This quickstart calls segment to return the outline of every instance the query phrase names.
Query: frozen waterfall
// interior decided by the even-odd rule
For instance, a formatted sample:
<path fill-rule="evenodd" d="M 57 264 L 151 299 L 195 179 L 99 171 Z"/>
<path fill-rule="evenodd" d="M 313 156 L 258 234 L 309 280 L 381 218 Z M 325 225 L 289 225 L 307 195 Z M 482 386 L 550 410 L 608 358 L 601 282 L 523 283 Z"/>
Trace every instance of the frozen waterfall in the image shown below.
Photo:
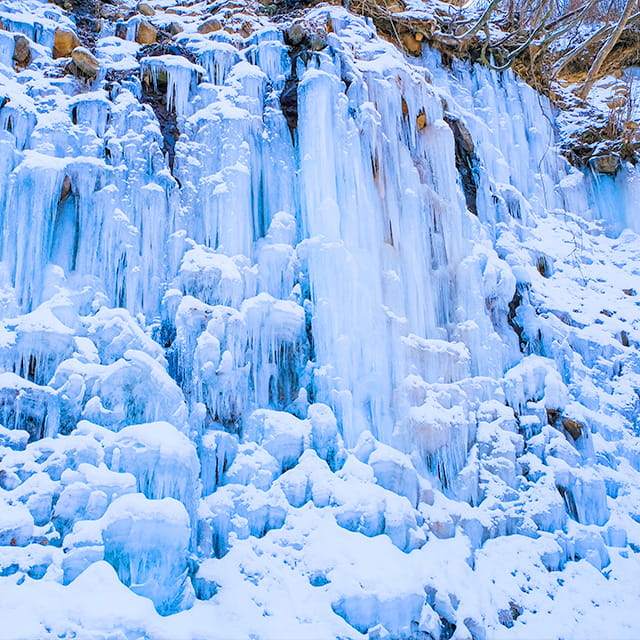
<path fill-rule="evenodd" d="M 199 29 L 206 5 L 151 1 L 156 26 L 174 34 L 166 51 L 138 45 L 141 16 L 105 21 L 94 48 L 101 68 L 93 81 L 62 73 L 68 60 L 51 58 L 56 29 L 75 27 L 65 10 L 38 0 L 0 2 L 0 152 L 0 617 L 17 638 L 345 638 L 437 640 L 594 637 L 634 638 L 639 629 L 637 575 L 640 564 L 640 236 L 636 214 L 640 173 L 628 164 L 613 178 L 574 168 L 557 151 L 553 107 L 512 73 L 442 58 L 428 47 L 414 60 L 377 36 L 373 25 L 337 6 L 304 10 L 304 25 L 316 45 L 290 44 L 276 20 L 253 16 L 240 32 Z M 9 32 L 27 37 L 32 60 L 25 69 L 11 66 L 15 39 Z"/>

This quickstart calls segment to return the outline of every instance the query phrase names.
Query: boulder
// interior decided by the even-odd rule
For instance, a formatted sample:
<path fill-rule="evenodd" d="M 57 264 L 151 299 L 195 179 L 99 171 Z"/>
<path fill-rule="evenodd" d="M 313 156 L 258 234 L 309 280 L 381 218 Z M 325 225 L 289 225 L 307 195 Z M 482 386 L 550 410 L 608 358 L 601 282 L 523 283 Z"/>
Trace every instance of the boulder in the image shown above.
<path fill-rule="evenodd" d="M 152 44 L 157 41 L 158 29 L 153 25 L 147 21 L 141 21 L 138 27 L 136 35 L 136 41 L 140 44 Z"/>
<path fill-rule="evenodd" d="M 609 175 L 615 175 L 619 169 L 621 164 L 619 155 L 613 153 L 612 153 L 593 156 L 590 162 L 595 171 L 598 173 Z"/>
<path fill-rule="evenodd" d="M 74 65 L 81 75 L 89 77 L 95 77 L 99 70 L 99 61 L 89 50 L 83 47 L 76 47 L 71 53 L 71 57 Z"/>
<path fill-rule="evenodd" d="M 303 26 L 300 22 L 296 22 L 287 29 L 285 33 L 285 39 L 287 43 L 293 46 L 297 46 L 301 44 L 304 40 L 306 36 L 305 31 Z"/>
<path fill-rule="evenodd" d="M 325 48 L 327 45 L 326 37 L 320 33 L 313 33 L 309 35 L 309 48 L 314 51 L 319 51 Z"/>
<path fill-rule="evenodd" d="M 584 429 L 584 425 L 579 422 L 565 417 L 562 420 L 562 424 L 566 431 L 571 436 L 574 441 L 578 440 L 582 434 Z"/>
<path fill-rule="evenodd" d="M 222 24 L 219 20 L 215 19 L 210 19 L 203 23 L 199 26 L 198 31 L 201 34 L 205 34 L 221 30 L 222 28 Z"/>
<path fill-rule="evenodd" d="M 184 29 L 180 23 L 174 21 L 169 24 L 168 29 L 168 30 L 171 35 L 176 35 L 179 33 L 183 32 Z"/>
<path fill-rule="evenodd" d="M 80 41 L 74 32 L 69 29 L 57 28 L 55 32 L 53 51 L 53 57 L 55 58 L 68 57 L 74 49 L 80 46 Z"/>
<path fill-rule="evenodd" d="M 29 40 L 23 35 L 16 34 L 14 37 L 15 46 L 14 48 L 13 59 L 17 66 L 25 67 L 31 62 L 31 52 Z"/>
<path fill-rule="evenodd" d="M 242 37 L 246 39 L 247 38 L 249 38 L 252 34 L 254 30 L 252 23 L 247 21 L 244 21 L 239 32 Z"/>
<path fill-rule="evenodd" d="M 140 2 L 137 6 L 137 11 L 141 14 L 148 17 L 155 15 L 155 11 L 149 4 L 142 2 Z"/>

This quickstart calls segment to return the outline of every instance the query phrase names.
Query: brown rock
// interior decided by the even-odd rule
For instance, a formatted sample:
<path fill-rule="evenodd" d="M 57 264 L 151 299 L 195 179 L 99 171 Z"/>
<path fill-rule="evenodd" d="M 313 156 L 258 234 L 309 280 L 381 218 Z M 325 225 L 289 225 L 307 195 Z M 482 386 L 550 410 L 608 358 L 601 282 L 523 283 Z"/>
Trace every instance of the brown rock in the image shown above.
<path fill-rule="evenodd" d="M 168 27 L 168 30 L 171 35 L 176 35 L 184 30 L 180 23 L 176 22 L 171 22 Z"/>
<path fill-rule="evenodd" d="M 545 409 L 547 418 L 549 424 L 553 426 L 560 417 L 561 413 L 558 409 L 551 409 L 547 408 L 546 411 Z"/>
<path fill-rule="evenodd" d="M 216 19 L 210 19 L 200 25 L 198 29 L 198 33 L 205 34 L 221 30 L 222 29 L 222 25 L 220 21 Z"/>
<path fill-rule="evenodd" d="M 30 63 L 31 59 L 31 53 L 29 41 L 25 36 L 17 34 L 14 37 L 14 48 L 13 59 L 17 66 L 24 67 Z"/>
<path fill-rule="evenodd" d="M 67 175 L 64 179 L 61 189 L 61 192 L 59 198 L 59 203 L 64 202 L 69 196 L 72 192 L 72 186 L 70 177 Z"/>
<path fill-rule="evenodd" d="M 137 5 L 137 11 L 141 14 L 145 16 L 150 17 L 155 15 L 155 11 L 149 4 L 142 2 Z"/>
<path fill-rule="evenodd" d="M 247 39 L 246 38 L 250 37 L 254 30 L 253 26 L 251 22 L 245 21 L 246 22 L 243 22 L 240 30 L 240 34 L 243 38 Z"/>
<path fill-rule="evenodd" d="M 584 425 L 577 421 L 567 418 L 562 418 L 562 424 L 566 431 L 571 436 L 574 441 L 578 440 L 582 434 L 584 429 Z"/>
<path fill-rule="evenodd" d="M 68 57 L 74 49 L 80 45 L 80 41 L 74 32 L 68 29 L 57 28 L 55 32 L 55 36 L 53 50 L 53 58 Z"/>
<path fill-rule="evenodd" d="M 157 41 L 158 29 L 153 25 L 147 21 L 141 21 L 138 27 L 136 35 L 136 41 L 140 44 L 152 44 Z"/>
<path fill-rule="evenodd" d="M 620 159 L 618 155 L 614 153 L 610 153 L 608 154 L 595 156 L 591 158 L 591 163 L 596 172 L 609 175 L 615 175 L 620 167 Z"/>
<path fill-rule="evenodd" d="M 80 73 L 82 75 L 88 77 L 95 77 L 99 70 L 100 65 L 96 57 L 87 49 L 83 47 L 78 47 L 72 51 L 71 56 L 73 62 L 76 68 Z"/>
<path fill-rule="evenodd" d="M 421 110 L 418 115 L 416 121 L 418 129 L 420 130 L 424 129 L 427 125 L 427 118 L 425 113 L 424 110 Z"/>
<path fill-rule="evenodd" d="M 409 54 L 413 56 L 417 56 L 421 55 L 422 51 L 422 44 L 415 37 L 412 33 L 407 32 L 401 35 L 401 41 L 405 49 Z"/>

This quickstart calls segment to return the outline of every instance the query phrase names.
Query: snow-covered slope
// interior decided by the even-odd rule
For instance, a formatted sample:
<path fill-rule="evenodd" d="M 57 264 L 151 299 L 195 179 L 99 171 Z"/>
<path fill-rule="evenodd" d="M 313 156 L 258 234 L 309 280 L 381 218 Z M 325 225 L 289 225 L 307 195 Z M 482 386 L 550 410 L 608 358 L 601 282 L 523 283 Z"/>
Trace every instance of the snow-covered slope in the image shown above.
<path fill-rule="evenodd" d="M 640 238 L 634 233 L 639 174 L 631 166 L 612 176 L 586 175 L 568 165 L 554 147 L 553 114 L 546 101 L 512 75 L 456 62 L 446 67 L 433 50 L 408 61 L 396 47 L 378 38 L 368 23 L 339 7 L 321 6 L 299 13 L 296 26 L 256 6 L 184 4 L 158 0 L 139 6 L 107 5 L 92 40 L 62 8 L 34 0 L 0 2 L 0 294 L 0 638 L 163 639 L 357 639 L 638 638 L 640 552 L 640 312 Z M 77 30 L 94 50 L 60 54 L 61 29 Z"/>

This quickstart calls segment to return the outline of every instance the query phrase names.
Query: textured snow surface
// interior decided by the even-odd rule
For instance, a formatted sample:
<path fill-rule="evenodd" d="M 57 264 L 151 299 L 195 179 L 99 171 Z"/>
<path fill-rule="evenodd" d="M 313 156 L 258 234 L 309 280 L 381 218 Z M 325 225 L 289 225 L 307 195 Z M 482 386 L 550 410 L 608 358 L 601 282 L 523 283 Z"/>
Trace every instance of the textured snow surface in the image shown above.
<path fill-rule="evenodd" d="M 587 175 L 569 166 L 554 147 L 554 115 L 546 102 L 513 76 L 455 62 L 446 67 L 432 50 L 410 60 L 343 8 L 320 6 L 302 13 L 305 32 L 321 34 L 313 47 L 286 45 L 281 24 L 251 10 L 227 16 L 223 7 L 149 0 L 156 13 L 144 19 L 164 29 L 182 25 L 168 49 L 142 49 L 134 40 L 143 18 L 132 10 L 116 24 L 106 19 L 94 49 L 101 68 L 93 82 L 62 73 L 69 59 L 51 59 L 56 27 L 75 28 L 72 18 L 55 5 L 33 0 L 0 2 L 0 211 L 0 638 L 283 640 L 346 638 L 434 640 L 637 639 L 640 634 L 640 237 L 636 234 L 640 173 L 627 165 L 615 177 Z M 24 68 L 12 68 L 14 33 L 27 37 L 32 61 Z M 198 33 L 200 24 L 217 16 L 228 28 Z"/>

